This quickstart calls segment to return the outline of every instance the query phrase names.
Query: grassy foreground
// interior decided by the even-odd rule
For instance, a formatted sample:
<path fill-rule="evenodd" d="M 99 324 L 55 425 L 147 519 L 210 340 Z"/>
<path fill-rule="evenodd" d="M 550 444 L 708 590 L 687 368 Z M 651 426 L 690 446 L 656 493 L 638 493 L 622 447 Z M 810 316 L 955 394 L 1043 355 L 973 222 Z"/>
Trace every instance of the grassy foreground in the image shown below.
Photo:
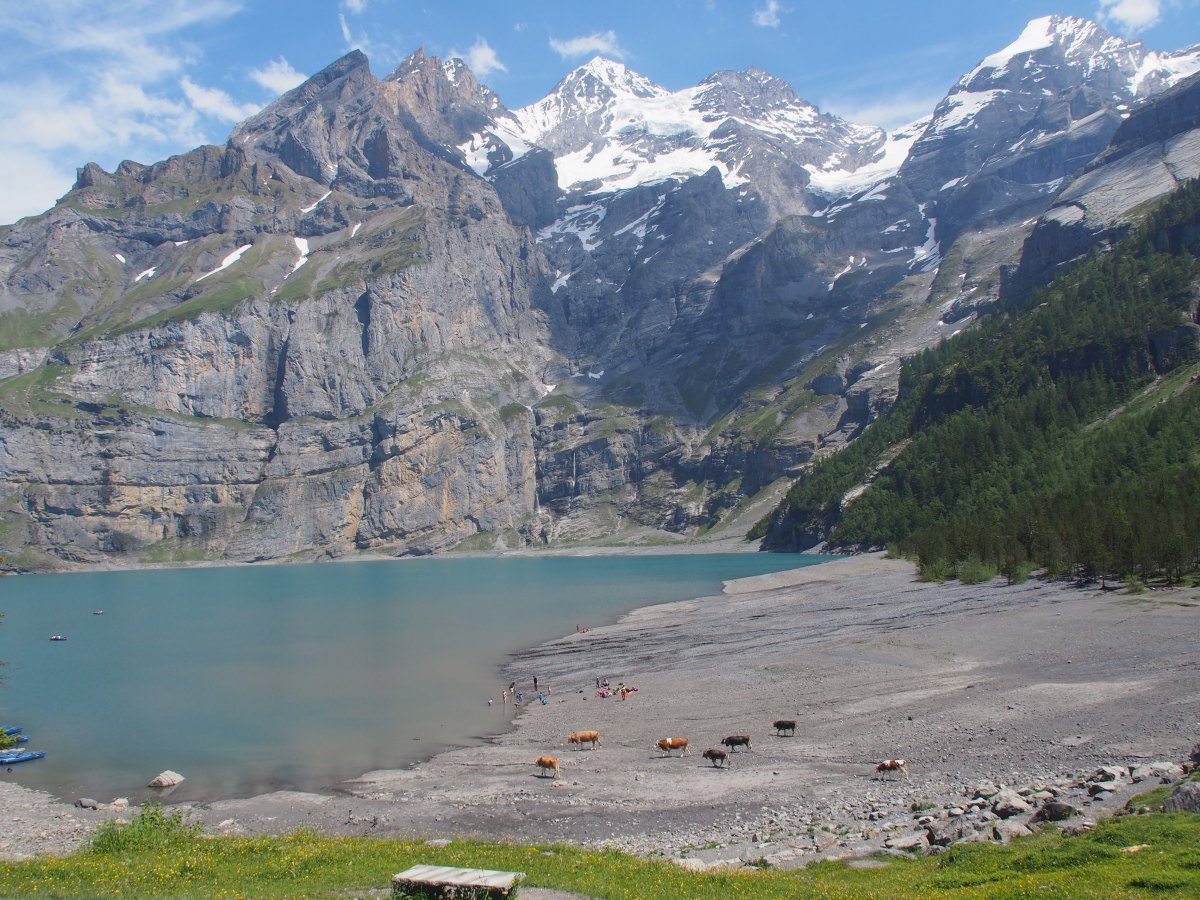
<path fill-rule="evenodd" d="M 1006 846 L 967 843 L 937 857 L 890 861 L 878 868 L 852 868 L 830 861 L 792 872 L 764 870 L 695 874 L 666 863 L 613 852 L 596 852 L 561 846 L 543 848 L 464 841 L 433 849 L 418 842 L 364 838 L 331 838 L 305 832 L 279 837 L 201 837 L 197 826 L 150 806 L 127 825 L 108 824 L 99 831 L 90 847 L 72 856 L 0 863 L 0 897 L 330 898 L 363 896 L 389 888 L 391 875 L 418 862 L 527 872 L 526 885 L 561 889 L 599 898 L 962 897 L 1155 897 L 1200 896 L 1200 816 L 1185 813 L 1126 816 L 1103 821 L 1088 835 L 1071 837 L 1048 831 Z"/>

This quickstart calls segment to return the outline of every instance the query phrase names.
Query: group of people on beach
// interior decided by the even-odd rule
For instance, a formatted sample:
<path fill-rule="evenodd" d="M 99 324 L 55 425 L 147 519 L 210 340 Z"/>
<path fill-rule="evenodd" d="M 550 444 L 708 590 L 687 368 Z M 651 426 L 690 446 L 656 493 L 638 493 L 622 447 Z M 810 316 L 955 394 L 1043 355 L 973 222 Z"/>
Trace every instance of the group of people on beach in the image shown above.
<path fill-rule="evenodd" d="M 512 681 L 508 687 L 501 691 L 502 705 L 506 707 L 511 698 L 514 707 L 523 705 L 524 697 L 522 691 L 518 690 L 516 682 Z M 533 676 L 532 681 L 534 690 L 537 700 L 546 705 L 553 692 L 552 686 L 547 685 L 544 694 L 539 688 L 538 676 Z M 494 699 L 489 697 L 487 702 L 489 707 L 494 705 Z"/>

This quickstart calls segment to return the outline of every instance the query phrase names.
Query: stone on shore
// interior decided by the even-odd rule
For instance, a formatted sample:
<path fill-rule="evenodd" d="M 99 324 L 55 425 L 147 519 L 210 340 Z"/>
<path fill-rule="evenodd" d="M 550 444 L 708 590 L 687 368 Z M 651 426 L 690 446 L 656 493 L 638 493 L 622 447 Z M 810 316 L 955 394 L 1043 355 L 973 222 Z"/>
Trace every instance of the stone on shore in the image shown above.
<path fill-rule="evenodd" d="M 147 786 L 159 788 L 171 787 L 179 784 L 186 779 L 180 774 L 171 770 L 165 770 L 149 782 Z"/>

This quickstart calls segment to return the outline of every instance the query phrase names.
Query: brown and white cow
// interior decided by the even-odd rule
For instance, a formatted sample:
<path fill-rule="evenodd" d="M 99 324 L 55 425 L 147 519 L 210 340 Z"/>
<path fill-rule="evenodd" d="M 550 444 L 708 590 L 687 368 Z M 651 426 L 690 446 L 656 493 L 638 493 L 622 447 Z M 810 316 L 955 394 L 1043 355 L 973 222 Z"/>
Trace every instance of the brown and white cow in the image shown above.
<path fill-rule="evenodd" d="M 739 746 L 743 746 L 748 750 L 752 749 L 750 736 L 746 735 L 732 735 L 724 738 L 721 742 L 721 744 L 728 747 L 732 751 Z"/>
<path fill-rule="evenodd" d="M 796 720 L 776 720 L 773 724 L 777 734 L 781 734 L 786 731 L 789 731 L 794 737 L 796 726 Z"/>
<path fill-rule="evenodd" d="M 908 780 L 909 774 L 906 760 L 902 759 L 889 759 L 881 762 L 875 766 L 875 770 L 878 776 L 888 773 L 895 772 L 899 772 Z"/>
<path fill-rule="evenodd" d="M 678 749 L 682 751 L 680 756 L 690 754 L 689 743 L 688 738 L 677 738 L 665 738 L 657 741 L 657 747 L 669 756 L 673 750 Z"/>
<path fill-rule="evenodd" d="M 545 777 L 548 772 L 552 772 L 551 777 L 558 777 L 559 773 L 559 762 L 556 757 L 548 756 L 541 756 L 534 763 L 539 767 L 541 776 Z"/>
<path fill-rule="evenodd" d="M 567 741 L 571 744 L 575 744 L 577 748 L 581 747 L 585 743 L 590 743 L 593 748 L 600 747 L 600 732 L 593 730 L 587 731 L 579 731 L 569 735 Z"/>
<path fill-rule="evenodd" d="M 703 752 L 702 757 L 710 761 L 713 766 L 724 766 L 728 758 L 726 752 L 722 750 L 709 748 Z"/>

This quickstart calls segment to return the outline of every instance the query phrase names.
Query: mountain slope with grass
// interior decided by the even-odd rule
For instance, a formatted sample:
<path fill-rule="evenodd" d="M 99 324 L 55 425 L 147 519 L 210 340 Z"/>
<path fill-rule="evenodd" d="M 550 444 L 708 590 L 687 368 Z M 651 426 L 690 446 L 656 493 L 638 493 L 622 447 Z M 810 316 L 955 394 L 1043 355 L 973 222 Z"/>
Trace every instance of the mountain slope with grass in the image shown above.
<path fill-rule="evenodd" d="M 1194 514 L 1200 490 L 1200 184 L 1193 180 L 1177 192 L 1109 253 L 1098 255 L 1027 299 L 986 318 L 978 328 L 914 356 L 903 368 L 898 405 L 844 452 L 811 466 L 772 517 L 757 526 L 771 549 L 799 549 L 823 541 L 836 548 L 891 545 L 917 558 L 926 576 L 1018 573 L 1036 565 L 1058 574 L 1178 577 L 1200 559 L 1200 523 Z"/>

